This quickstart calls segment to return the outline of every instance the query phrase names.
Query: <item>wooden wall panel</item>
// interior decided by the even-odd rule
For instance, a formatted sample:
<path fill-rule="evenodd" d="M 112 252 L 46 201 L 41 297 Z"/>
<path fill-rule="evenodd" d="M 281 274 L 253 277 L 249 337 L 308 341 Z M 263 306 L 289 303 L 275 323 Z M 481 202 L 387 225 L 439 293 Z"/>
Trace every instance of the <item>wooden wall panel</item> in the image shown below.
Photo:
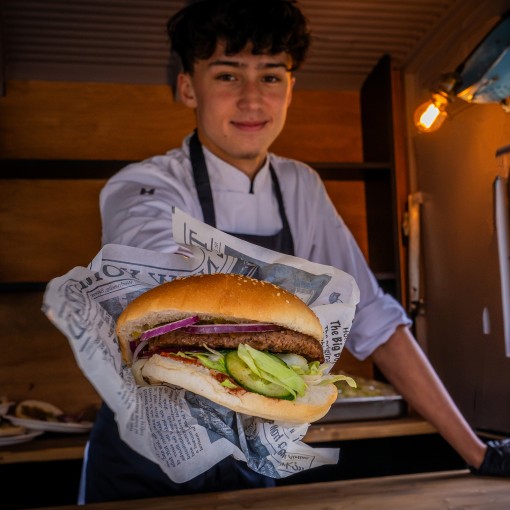
<path fill-rule="evenodd" d="M 174 103 L 170 89 L 162 86 L 31 81 L 8 81 L 6 95 L 0 99 L 0 152 L 4 158 L 43 159 L 68 159 L 72 160 L 91 159 L 138 160 L 154 154 L 159 154 L 180 143 L 183 136 L 193 129 L 193 117 L 191 112 L 181 104 Z"/>
<path fill-rule="evenodd" d="M 45 282 L 54 277 L 59 276 L 78 265 L 86 266 L 101 248 L 101 231 L 98 195 L 105 180 L 25 180 L 1 180 L 2 200 L 0 204 L 0 236 L 2 240 L 2 248 L 0 252 L 0 282 Z"/>
<path fill-rule="evenodd" d="M 97 407 L 100 401 L 99 396 L 76 364 L 71 348 L 65 336 L 55 328 L 41 311 L 42 301 L 42 292 L 10 292 L 0 294 L 0 321 L 2 332 L 0 342 L 2 354 L 0 358 L 0 395 L 6 395 L 10 400 L 17 401 L 27 399 L 40 399 L 52 402 L 67 413 L 80 413 L 90 406 Z"/>
<path fill-rule="evenodd" d="M 287 123 L 280 137 L 276 140 L 271 149 L 275 153 L 303 161 L 326 162 L 361 162 L 363 158 L 362 154 L 361 127 L 359 103 L 359 93 L 354 91 L 323 91 L 299 90 L 294 92 L 293 99 L 288 112 Z"/>
<path fill-rule="evenodd" d="M 367 217 L 365 195 L 365 183 L 362 181 L 348 181 L 326 180 L 324 182 L 329 195 L 338 211 L 348 226 L 366 258 L 368 259 Z"/>
<path fill-rule="evenodd" d="M 3 199 L 0 205 L 0 235 L 2 239 L 2 249 L 0 253 L 0 283 L 13 282 L 45 282 L 57 276 L 62 275 L 75 266 L 86 266 L 101 248 L 101 229 L 98 200 L 99 192 L 105 181 L 100 179 L 82 180 L 53 180 L 35 179 L 31 180 L 0 180 L 0 185 L 3 191 Z M 368 252 L 364 182 L 360 181 L 328 181 L 324 182 L 333 202 L 351 230 L 366 256 Z"/>
<path fill-rule="evenodd" d="M 0 98 L 0 157 L 13 159 L 136 160 L 163 153 L 169 149 L 181 145 L 182 138 L 194 128 L 193 112 L 178 102 L 174 102 L 170 89 L 165 86 L 32 81 L 12 80 L 7 83 L 6 95 Z M 296 91 L 289 111 L 287 126 L 273 146 L 274 151 L 284 156 L 315 162 L 362 161 L 360 117 L 357 92 L 345 91 L 303 91 Z"/>

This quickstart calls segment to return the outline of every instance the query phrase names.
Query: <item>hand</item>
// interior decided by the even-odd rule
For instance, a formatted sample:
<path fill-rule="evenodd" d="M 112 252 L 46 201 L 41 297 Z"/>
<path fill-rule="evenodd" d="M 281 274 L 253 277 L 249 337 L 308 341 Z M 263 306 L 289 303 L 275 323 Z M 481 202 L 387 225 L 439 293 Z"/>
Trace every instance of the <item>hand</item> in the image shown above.
<path fill-rule="evenodd" d="M 510 476 L 510 439 L 506 439 L 502 440 L 495 440 L 487 442 L 487 450 L 483 461 L 479 469 L 470 468 L 472 473 L 476 475 L 489 476 Z"/>

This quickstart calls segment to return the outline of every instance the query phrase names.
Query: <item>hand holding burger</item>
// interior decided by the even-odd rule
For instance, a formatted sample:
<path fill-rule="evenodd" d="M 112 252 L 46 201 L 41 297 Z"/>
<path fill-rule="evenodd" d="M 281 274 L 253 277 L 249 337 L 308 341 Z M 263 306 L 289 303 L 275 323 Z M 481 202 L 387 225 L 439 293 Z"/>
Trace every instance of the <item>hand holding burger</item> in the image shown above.
<path fill-rule="evenodd" d="M 170 384 L 179 386 L 235 411 L 267 419 L 292 423 L 306 423 L 316 421 L 326 414 L 337 397 L 336 380 L 346 380 L 351 386 L 356 384 L 347 376 L 326 374 L 330 366 L 324 363 L 322 344 L 323 331 L 319 320 L 312 310 L 295 295 L 271 283 L 236 274 L 211 274 L 179 278 L 149 290 L 131 302 L 118 318 L 116 330 L 123 359 L 132 369 L 138 384 Z"/>

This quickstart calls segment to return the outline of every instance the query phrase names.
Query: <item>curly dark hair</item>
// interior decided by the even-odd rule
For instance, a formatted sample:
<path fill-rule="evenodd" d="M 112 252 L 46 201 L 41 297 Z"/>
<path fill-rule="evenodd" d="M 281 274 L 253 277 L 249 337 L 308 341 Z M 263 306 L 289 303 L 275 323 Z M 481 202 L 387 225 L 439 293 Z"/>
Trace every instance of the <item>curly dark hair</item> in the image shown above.
<path fill-rule="evenodd" d="M 292 61 L 291 71 L 297 70 L 305 59 L 310 43 L 310 35 L 306 19 L 294 2 L 287 0 L 200 0 L 182 9 L 168 20 L 167 29 L 172 49 L 180 58 L 183 71 L 192 74 L 194 65 L 197 61 L 210 58 L 220 41 L 226 43 L 226 55 L 234 55 L 242 51 L 248 44 L 252 44 L 252 53 L 257 55 L 264 54 L 274 55 L 283 52 L 288 53 Z"/>

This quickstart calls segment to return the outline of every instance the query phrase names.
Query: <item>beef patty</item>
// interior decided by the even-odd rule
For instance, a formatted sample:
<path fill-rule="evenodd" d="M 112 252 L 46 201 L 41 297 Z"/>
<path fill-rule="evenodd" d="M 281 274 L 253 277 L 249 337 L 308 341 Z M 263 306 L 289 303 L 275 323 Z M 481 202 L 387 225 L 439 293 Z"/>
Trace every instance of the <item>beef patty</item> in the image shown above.
<path fill-rule="evenodd" d="M 201 347 L 205 344 L 209 347 L 215 349 L 236 349 L 239 344 L 246 344 L 258 350 L 282 353 L 294 353 L 302 355 L 309 361 L 316 361 L 325 362 L 321 344 L 313 337 L 287 329 L 275 330 L 277 331 L 244 333 L 198 334 L 192 334 L 177 330 L 152 339 L 149 343 L 149 353 L 165 348 Z"/>

